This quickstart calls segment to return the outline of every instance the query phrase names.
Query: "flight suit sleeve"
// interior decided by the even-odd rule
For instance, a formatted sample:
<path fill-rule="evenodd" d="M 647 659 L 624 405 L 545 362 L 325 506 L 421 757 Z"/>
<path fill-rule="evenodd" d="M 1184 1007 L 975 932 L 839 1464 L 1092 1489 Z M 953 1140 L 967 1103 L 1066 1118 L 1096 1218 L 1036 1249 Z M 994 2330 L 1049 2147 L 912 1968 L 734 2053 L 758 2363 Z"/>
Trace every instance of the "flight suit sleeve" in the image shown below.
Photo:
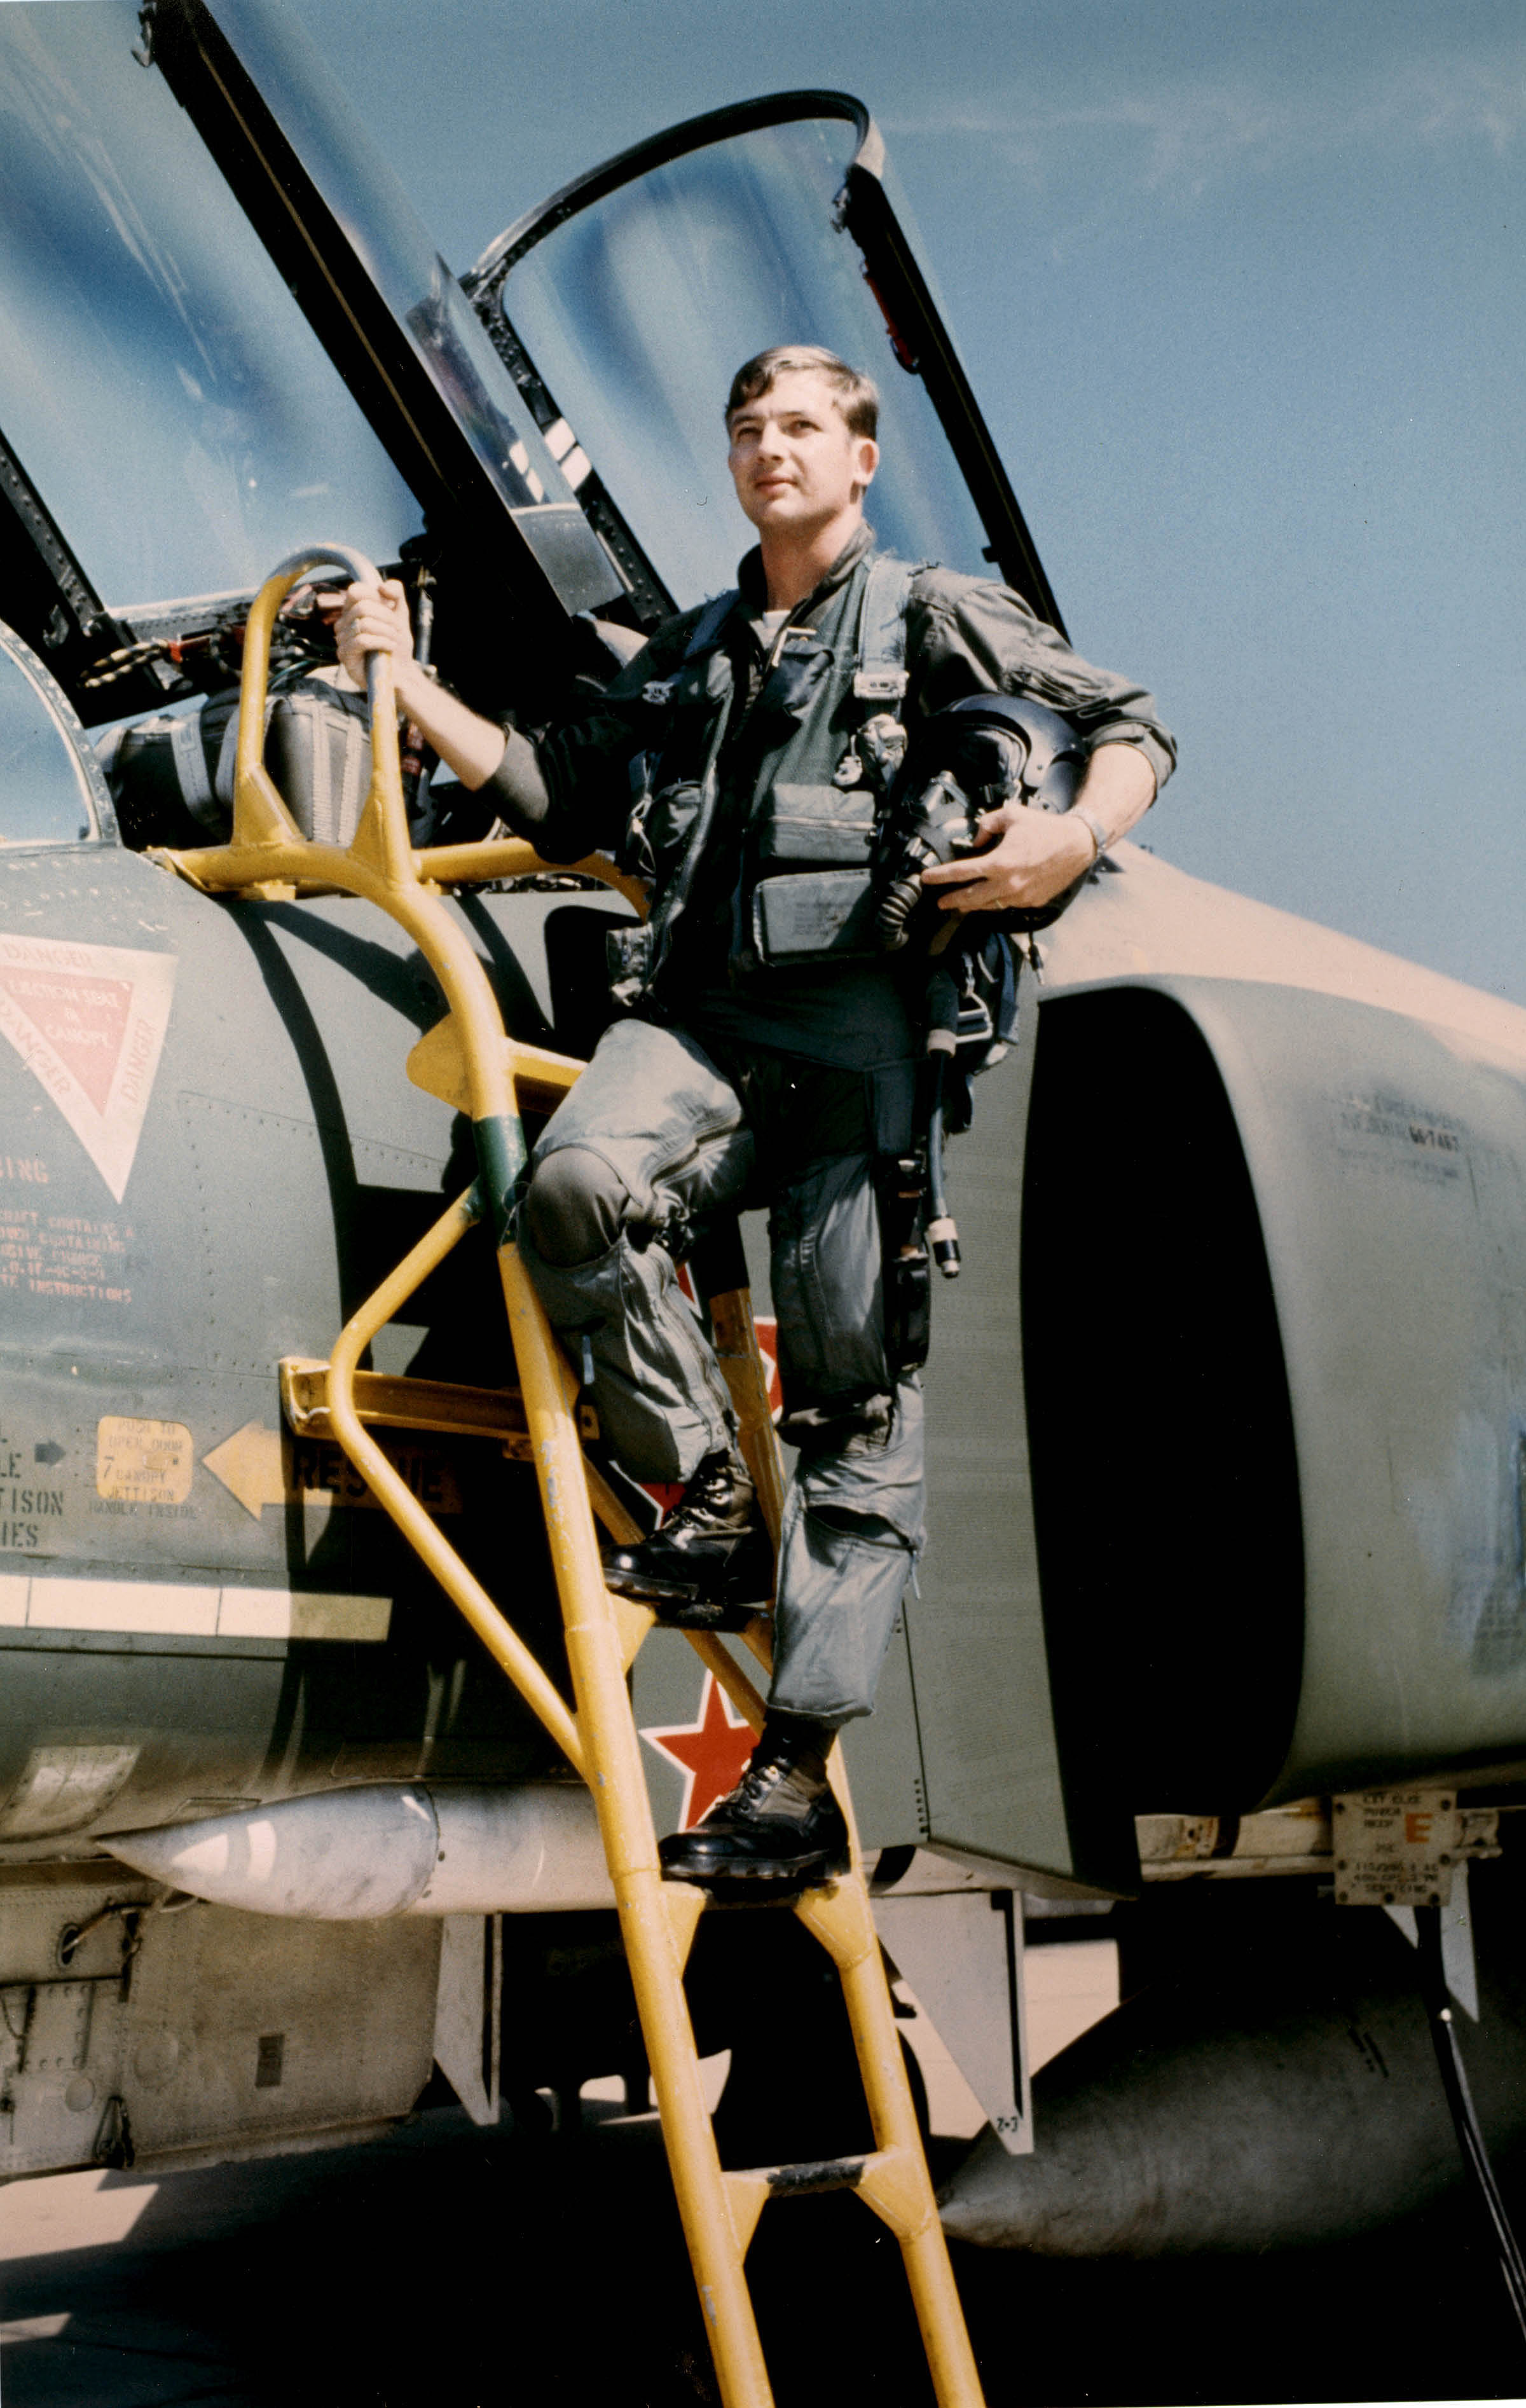
<path fill-rule="evenodd" d="M 1116 741 L 1134 744 L 1150 763 L 1159 791 L 1175 767 L 1177 747 L 1151 695 L 1121 676 L 1095 667 L 1080 657 L 1053 627 L 1039 619 L 1015 592 L 993 582 L 935 571 L 916 580 L 908 606 L 907 655 L 912 670 L 913 715 L 929 716 L 971 695 L 994 691 L 1029 695 L 1065 716 L 1084 737 L 1091 750 Z"/>
<path fill-rule="evenodd" d="M 551 863 L 573 863 L 596 851 L 616 852 L 632 805 L 631 766 L 649 748 L 660 743 L 666 721 L 665 698 L 653 693 L 681 661 L 695 612 L 660 627 L 646 647 L 622 668 L 592 708 L 529 739 L 509 728 L 504 760 L 478 792 L 496 807 L 508 826 Z"/>

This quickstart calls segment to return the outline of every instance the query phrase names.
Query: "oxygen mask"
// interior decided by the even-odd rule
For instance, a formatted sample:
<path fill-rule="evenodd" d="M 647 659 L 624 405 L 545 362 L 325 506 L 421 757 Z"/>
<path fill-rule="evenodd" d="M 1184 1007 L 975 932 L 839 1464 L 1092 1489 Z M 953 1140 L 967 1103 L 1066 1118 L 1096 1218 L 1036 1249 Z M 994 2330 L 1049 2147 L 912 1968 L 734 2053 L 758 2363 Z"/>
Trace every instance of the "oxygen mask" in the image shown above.
<path fill-rule="evenodd" d="M 979 835 L 983 814 L 1011 803 L 1064 811 L 1075 798 L 1086 763 L 1085 748 L 1067 722 L 1045 707 L 1023 698 L 994 695 L 969 697 L 930 720 L 911 746 L 876 840 L 876 883 L 879 890 L 875 917 L 877 939 L 885 952 L 902 951 L 917 934 L 931 938 L 939 922 L 936 901 L 920 884 L 925 869 L 976 854 L 997 839 Z M 1033 910 L 1011 910 L 998 915 L 1003 926 L 1024 931 L 1049 924 L 1077 890 L 1079 881 L 1062 896 Z"/>

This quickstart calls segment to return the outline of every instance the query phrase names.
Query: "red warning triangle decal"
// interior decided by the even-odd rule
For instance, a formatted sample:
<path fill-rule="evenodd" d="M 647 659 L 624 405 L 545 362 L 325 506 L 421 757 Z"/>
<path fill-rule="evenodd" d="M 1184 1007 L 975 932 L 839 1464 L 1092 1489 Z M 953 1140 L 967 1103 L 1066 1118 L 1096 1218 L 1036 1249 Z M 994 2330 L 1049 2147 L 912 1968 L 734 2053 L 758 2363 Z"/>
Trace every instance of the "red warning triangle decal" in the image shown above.
<path fill-rule="evenodd" d="M 98 1113 L 107 1111 L 113 1077 L 121 1051 L 133 994 L 131 982 L 118 979 L 85 979 L 72 973 L 0 965 L 0 988 L 50 1046 L 87 1094 Z"/>
<path fill-rule="evenodd" d="M 172 1003 L 176 961 L 173 955 L 0 933 L 0 1030 L 62 1111 L 119 1203 L 123 1197 L 151 1093 Z"/>

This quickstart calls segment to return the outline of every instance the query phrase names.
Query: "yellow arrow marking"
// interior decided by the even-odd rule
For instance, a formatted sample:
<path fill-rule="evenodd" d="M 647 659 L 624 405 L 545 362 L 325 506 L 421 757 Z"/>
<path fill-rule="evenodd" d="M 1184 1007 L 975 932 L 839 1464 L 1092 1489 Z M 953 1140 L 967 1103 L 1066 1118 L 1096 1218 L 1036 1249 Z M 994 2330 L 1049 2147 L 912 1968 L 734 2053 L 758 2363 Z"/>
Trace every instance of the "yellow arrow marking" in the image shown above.
<path fill-rule="evenodd" d="M 280 1431 L 252 1420 L 201 1459 L 253 1518 L 259 1518 L 264 1507 L 300 1502 L 339 1509 L 378 1508 L 378 1500 L 334 1440 L 297 1440 L 289 1463 Z M 464 1509 L 463 1492 L 449 1461 L 435 1451 L 390 1438 L 382 1440 L 383 1449 L 414 1495 L 434 1513 L 460 1513 Z"/>
<path fill-rule="evenodd" d="M 258 1520 L 265 1504 L 283 1504 L 289 1495 L 283 1468 L 281 1434 L 253 1420 L 201 1459 L 206 1467 L 227 1487 L 250 1514 Z"/>

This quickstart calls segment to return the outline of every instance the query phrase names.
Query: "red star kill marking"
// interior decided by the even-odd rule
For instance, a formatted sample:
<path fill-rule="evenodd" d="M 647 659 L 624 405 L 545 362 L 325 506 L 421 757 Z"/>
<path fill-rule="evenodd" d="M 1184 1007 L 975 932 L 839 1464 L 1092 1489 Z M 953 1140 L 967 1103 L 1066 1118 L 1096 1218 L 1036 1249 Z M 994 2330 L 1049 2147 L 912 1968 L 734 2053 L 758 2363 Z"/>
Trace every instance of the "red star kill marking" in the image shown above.
<path fill-rule="evenodd" d="M 658 1753 L 677 1767 L 686 1776 L 677 1829 L 686 1831 L 701 1822 L 711 1807 L 734 1787 L 756 1744 L 755 1735 L 745 1720 L 735 1714 L 712 1673 L 706 1671 L 697 1722 L 686 1726 L 644 1727 L 639 1735 Z"/>

